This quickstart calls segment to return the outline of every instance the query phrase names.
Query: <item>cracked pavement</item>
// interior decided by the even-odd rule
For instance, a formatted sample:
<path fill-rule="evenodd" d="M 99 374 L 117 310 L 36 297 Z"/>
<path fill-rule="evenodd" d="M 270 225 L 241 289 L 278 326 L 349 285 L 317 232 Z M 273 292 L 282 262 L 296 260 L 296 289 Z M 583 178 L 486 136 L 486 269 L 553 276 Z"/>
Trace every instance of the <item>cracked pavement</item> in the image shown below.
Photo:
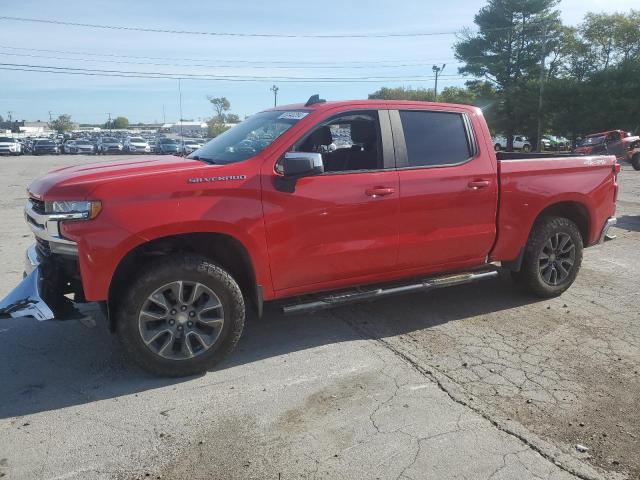
<path fill-rule="evenodd" d="M 1 322 L 0 333 L 0 477 L 21 479 L 152 478 L 175 479 L 248 478 L 511 479 L 640 478 L 640 421 L 640 327 L 637 252 L 640 241 L 640 172 L 622 167 L 618 240 L 586 251 L 582 270 L 575 285 L 560 298 L 542 301 L 525 296 L 505 279 L 345 307 L 321 313 L 284 317 L 269 307 L 263 320 L 248 322 L 237 352 L 216 371 L 186 379 L 155 379 L 124 363 L 119 346 L 102 325 L 90 330 L 74 322 L 40 324 L 23 318 Z M 21 276 L 23 250 L 32 241 L 21 215 L 25 186 L 31 178 L 57 166 L 83 162 L 83 157 L 25 157 L 3 159 L 0 208 L 0 296 L 8 292 Z M 590 448 L 585 454 L 575 451 L 578 442 Z"/>

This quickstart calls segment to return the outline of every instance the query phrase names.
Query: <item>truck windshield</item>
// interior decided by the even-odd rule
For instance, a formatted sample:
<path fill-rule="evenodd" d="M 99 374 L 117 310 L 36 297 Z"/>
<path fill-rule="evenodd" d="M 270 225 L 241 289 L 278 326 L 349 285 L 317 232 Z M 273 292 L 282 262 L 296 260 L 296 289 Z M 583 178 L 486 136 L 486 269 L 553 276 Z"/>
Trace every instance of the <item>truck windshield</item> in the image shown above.
<path fill-rule="evenodd" d="M 308 111 L 298 110 L 296 111 L 267 111 L 256 114 L 213 139 L 188 157 L 218 164 L 225 164 L 243 161 L 254 156 L 273 143 L 276 139 L 308 114 Z"/>
<path fill-rule="evenodd" d="M 603 135 L 604 136 L 586 137 L 580 144 L 580 146 L 584 146 L 595 145 L 600 144 L 604 142 L 606 137 Z"/>

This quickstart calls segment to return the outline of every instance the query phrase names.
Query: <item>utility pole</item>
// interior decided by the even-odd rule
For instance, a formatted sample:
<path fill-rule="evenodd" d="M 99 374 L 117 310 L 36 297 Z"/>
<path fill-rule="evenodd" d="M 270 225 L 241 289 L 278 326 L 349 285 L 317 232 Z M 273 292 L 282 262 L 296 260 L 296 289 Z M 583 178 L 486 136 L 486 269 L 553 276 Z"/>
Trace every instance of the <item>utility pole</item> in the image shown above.
<path fill-rule="evenodd" d="M 51 125 L 52 121 L 52 111 L 48 111 L 49 117 L 49 122 Z"/>
<path fill-rule="evenodd" d="M 446 66 L 446 64 L 444 64 L 440 67 L 436 66 L 438 65 L 433 65 L 432 69 L 435 75 L 434 100 L 436 103 L 438 99 L 438 80 L 439 76 Z"/>
<path fill-rule="evenodd" d="M 11 111 L 6 112 L 8 113 L 8 118 L 10 123 L 12 123 L 12 114 L 15 112 Z"/>
<path fill-rule="evenodd" d="M 542 37 L 540 57 L 539 87 L 538 117 L 537 122 L 537 148 L 538 152 L 542 152 L 542 144 L 541 140 L 543 127 L 542 128 L 543 106 L 543 97 L 545 74 L 546 41 L 547 33 L 547 26 L 544 24 L 542 31 Z"/>
<path fill-rule="evenodd" d="M 277 96 L 279 89 L 280 88 L 275 85 L 273 85 L 270 89 L 274 94 L 274 109 L 277 105 Z"/>
<path fill-rule="evenodd" d="M 164 103 L 162 106 L 163 116 L 163 123 L 166 123 L 165 106 Z"/>
<path fill-rule="evenodd" d="M 111 132 L 112 126 L 111 117 L 111 113 L 108 113 L 108 123 L 110 134 Z"/>
<path fill-rule="evenodd" d="M 182 105 L 181 84 L 181 80 L 182 79 L 178 78 L 179 101 L 179 110 L 180 120 L 179 118 L 180 126 L 180 134 L 183 145 L 184 143 L 183 129 L 182 120 L 183 115 L 182 110 Z"/>

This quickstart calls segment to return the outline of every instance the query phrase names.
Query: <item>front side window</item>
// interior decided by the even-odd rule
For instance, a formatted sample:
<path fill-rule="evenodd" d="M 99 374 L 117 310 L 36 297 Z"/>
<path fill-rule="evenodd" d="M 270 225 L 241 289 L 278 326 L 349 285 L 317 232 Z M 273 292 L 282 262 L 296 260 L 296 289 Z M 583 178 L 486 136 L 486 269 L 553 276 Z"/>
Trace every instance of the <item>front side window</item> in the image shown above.
<path fill-rule="evenodd" d="M 299 110 L 289 111 L 274 110 L 259 113 L 236 125 L 210 141 L 188 157 L 216 164 L 228 164 L 246 160 L 258 154 L 270 145 L 285 132 L 307 115 L 309 111 Z"/>
<path fill-rule="evenodd" d="M 433 166 L 457 164 L 467 161 L 471 156 L 469 141 L 462 114 L 446 112 L 424 111 L 399 111 L 405 139 L 409 167 L 425 166 Z"/>
<path fill-rule="evenodd" d="M 371 170 L 383 168 L 382 147 L 378 115 L 378 111 L 359 111 L 355 112 L 347 112 L 336 116 L 316 127 L 293 147 L 293 151 L 316 153 L 322 153 L 324 172 L 338 172 L 362 170 Z"/>

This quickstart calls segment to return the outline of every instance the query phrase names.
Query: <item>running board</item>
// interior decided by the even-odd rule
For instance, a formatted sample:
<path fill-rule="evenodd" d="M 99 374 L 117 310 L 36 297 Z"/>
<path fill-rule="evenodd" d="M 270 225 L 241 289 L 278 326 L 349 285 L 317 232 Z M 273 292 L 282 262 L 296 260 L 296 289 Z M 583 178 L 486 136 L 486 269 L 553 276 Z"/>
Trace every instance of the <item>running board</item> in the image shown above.
<path fill-rule="evenodd" d="M 470 272 L 438 277 L 423 279 L 416 282 L 403 285 L 376 288 L 368 290 L 360 289 L 319 297 L 307 302 L 302 301 L 298 303 L 281 307 L 284 314 L 294 314 L 304 312 L 320 310 L 362 301 L 376 299 L 388 296 L 421 291 L 428 291 L 439 288 L 465 284 L 487 279 L 498 277 L 498 270 L 489 270 L 491 271 Z"/>

